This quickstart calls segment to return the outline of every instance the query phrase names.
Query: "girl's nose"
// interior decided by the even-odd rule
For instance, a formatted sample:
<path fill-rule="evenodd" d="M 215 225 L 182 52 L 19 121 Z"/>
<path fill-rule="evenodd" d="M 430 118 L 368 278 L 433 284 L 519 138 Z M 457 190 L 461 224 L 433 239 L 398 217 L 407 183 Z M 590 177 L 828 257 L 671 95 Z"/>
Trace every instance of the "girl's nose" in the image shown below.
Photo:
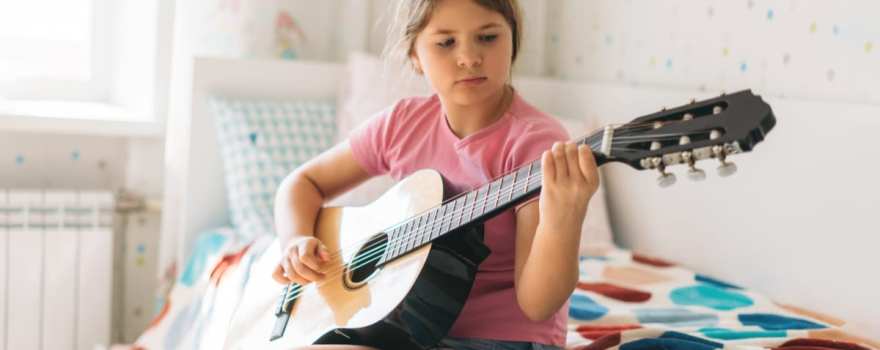
<path fill-rule="evenodd" d="M 459 67 L 464 68 L 470 68 L 479 66 L 482 62 L 482 54 L 478 48 L 477 49 L 473 43 L 468 45 L 462 45 L 458 55 L 458 63 Z"/>

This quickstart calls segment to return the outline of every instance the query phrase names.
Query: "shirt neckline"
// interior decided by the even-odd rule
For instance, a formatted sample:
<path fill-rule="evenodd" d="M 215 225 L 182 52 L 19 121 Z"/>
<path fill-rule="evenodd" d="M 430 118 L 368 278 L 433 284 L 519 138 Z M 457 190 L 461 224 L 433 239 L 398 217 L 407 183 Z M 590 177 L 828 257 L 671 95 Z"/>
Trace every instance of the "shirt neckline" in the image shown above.
<path fill-rule="evenodd" d="M 441 105 L 439 121 L 444 132 L 452 141 L 453 139 L 456 149 L 461 148 L 498 128 L 507 123 L 512 116 L 512 112 L 520 102 L 520 97 L 516 89 L 513 89 L 513 94 L 511 102 L 507 109 L 502 115 L 502 116 L 492 123 L 463 138 L 459 138 L 450 128 L 447 117 Z M 434 95 L 439 105 L 439 96 L 435 95 Z"/>

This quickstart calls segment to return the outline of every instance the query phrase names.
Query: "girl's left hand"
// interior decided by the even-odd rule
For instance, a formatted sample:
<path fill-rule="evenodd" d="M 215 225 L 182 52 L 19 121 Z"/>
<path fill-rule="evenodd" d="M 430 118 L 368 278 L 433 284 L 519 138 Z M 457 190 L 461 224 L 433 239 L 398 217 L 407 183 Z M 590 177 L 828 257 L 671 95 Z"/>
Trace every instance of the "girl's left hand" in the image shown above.
<path fill-rule="evenodd" d="M 580 227 L 585 217 L 588 203 L 599 187 L 599 178 L 597 166 L 591 149 L 584 145 L 579 146 L 570 142 L 566 143 L 556 142 L 550 151 L 545 151 L 542 155 L 542 188 L 539 200 L 540 223 L 550 223 L 559 227 Z"/>

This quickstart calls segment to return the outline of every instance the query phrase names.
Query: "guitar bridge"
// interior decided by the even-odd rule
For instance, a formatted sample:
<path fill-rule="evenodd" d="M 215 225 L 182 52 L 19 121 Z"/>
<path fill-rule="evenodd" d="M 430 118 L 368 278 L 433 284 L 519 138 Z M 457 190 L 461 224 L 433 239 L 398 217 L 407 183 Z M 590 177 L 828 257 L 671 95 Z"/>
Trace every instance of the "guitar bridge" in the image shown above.
<path fill-rule="evenodd" d="M 275 310 L 276 320 L 270 337 L 270 341 L 273 341 L 283 336 L 288 322 L 290 318 L 290 313 L 294 304 L 297 300 L 298 294 L 303 288 L 297 284 L 289 284 L 283 288 Z"/>

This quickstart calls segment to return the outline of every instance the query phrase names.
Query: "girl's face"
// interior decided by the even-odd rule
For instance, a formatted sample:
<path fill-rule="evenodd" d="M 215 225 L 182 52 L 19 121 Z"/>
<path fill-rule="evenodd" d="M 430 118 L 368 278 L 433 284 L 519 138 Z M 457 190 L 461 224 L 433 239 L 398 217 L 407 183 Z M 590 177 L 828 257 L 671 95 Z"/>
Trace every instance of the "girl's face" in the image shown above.
<path fill-rule="evenodd" d="M 464 105 L 491 102 L 491 97 L 498 95 L 507 83 L 510 74 L 513 45 L 512 40 L 512 30 L 501 14 L 482 7 L 471 0 L 444 0 L 437 4 L 426 27 L 416 36 L 412 58 L 414 65 L 423 72 L 434 90 L 448 102 Z"/>

